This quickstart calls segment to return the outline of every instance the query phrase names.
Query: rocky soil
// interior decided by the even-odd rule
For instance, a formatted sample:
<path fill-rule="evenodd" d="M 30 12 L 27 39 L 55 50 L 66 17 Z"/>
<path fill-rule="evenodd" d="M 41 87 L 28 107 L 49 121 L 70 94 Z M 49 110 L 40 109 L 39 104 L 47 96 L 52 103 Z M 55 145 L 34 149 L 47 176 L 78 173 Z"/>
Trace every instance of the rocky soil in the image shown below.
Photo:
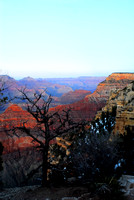
<path fill-rule="evenodd" d="M 46 188 L 42 188 L 39 186 L 27 186 L 23 187 L 13 188 L 4 189 L 4 190 L 0 192 L 0 200 L 101 200 L 103 199 L 99 199 L 96 195 L 95 197 L 91 197 L 90 193 L 88 192 L 87 188 L 81 187 L 56 187 Z M 134 198 L 134 187 L 129 193 L 128 195 L 126 192 L 126 200 L 133 200 Z"/>
<path fill-rule="evenodd" d="M 25 187 L 11 188 L 3 190 L 4 191 L 0 192 L 0 200 L 61 200 L 65 197 L 68 197 L 68 200 L 72 198 L 70 197 L 79 197 L 84 193 L 88 193 L 87 189 L 82 187 L 56 187 L 46 188 L 42 188 L 39 186 L 27 186 Z"/>

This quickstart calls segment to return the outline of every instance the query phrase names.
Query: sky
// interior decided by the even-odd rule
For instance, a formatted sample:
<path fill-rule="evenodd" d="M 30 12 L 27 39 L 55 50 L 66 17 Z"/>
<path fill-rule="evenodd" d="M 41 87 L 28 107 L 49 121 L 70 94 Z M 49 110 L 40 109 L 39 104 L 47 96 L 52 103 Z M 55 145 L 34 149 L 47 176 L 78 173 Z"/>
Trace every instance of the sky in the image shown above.
<path fill-rule="evenodd" d="M 61 77 L 96 76 L 107 76 L 114 72 L 134 72 L 134 0 L 0 0 L 0 74 L 5 74 L 18 79 L 29 76 L 34 78 Z"/>

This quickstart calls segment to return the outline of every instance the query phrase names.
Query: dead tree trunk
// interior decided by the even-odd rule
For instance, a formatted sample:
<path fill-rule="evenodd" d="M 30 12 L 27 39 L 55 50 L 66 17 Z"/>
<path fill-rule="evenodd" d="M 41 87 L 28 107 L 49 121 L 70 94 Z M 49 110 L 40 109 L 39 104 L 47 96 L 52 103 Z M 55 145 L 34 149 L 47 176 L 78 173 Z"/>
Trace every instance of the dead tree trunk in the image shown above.
<path fill-rule="evenodd" d="M 48 184 L 48 176 L 47 178 L 49 165 L 48 158 L 49 144 L 48 142 L 47 145 L 46 143 L 42 153 L 43 158 L 41 159 L 43 160 L 42 165 L 42 186 L 47 186 Z"/>
<path fill-rule="evenodd" d="M 70 114 L 71 109 L 64 110 L 60 111 L 56 110 L 50 112 L 49 107 L 51 103 L 52 99 L 50 95 L 47 99 L 46 97 L 45 90 L 41 93 L 35 93 L 33 96 L 35 97 L 29 97 L 28 93 L 25 88 L 21 90 L 20 90 L 22 97 L 21 99 L 26 102 L 27 106 L 27 110 L 33 117 L 36 121 L 35 127 L 32 128 L 32 129 L 28 127 L 28 122 L 24 122 L 22 127 L 16 127 L 16 130 L 18 130 L 22 131 L 32 138 L 35 143 L 38 144 L 38 149 L 40 149 L 42 153 L 42 186 L 46 186 L 48 185 L 48 181 L 47 177 L 49 168 L 51 169 L 50 165 L 49 152 L 50 142 L 54 140 L 57 137 L 64 135 L 68 133 L 74 129 L 78 128 L 83 124 L 81 123 L 75 123 L 72 119 L 71 115 Z"/>

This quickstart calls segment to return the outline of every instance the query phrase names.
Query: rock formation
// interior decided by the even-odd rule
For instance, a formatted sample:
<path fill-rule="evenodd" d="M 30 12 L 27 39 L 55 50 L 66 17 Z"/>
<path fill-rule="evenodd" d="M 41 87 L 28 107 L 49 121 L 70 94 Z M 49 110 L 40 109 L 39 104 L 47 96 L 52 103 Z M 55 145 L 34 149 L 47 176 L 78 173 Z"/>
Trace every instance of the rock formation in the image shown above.
<path fill-rule="evenodd" d="M 109 108 L 116 105 L 118 100 L 117 110 L 116 129 L 121 132 L 125 129 L 123 127 L 127 125 L 133 124 L 134 120 L 133 118 L 134 114 L 133 107 L 132 108 L 133 103 L 133 99 L 134 87 L 132 82 L 128 87 L 124 87 L 134 79 L 134 74 L 124 73 L 126 74 L 120 73 L 113 73 L 104 81 L 99 84 L 95 92 L 86 96 L 85 98 L 79 101 L 72 104 L 64 105 L 60 105 L 55 108 L 51 108 L 50 111 L 61 110 L 69 108 L 73 109 L 72 110 L 72 117 L 75 121 L 86 120 L 91 121 L 99 110 L 103 107 L 109 105 Z M 26 135 L 22 137 L 18 138 L 15 136 L 12 138 L 6 135 L 3 131 L 5 129 L 10 129 L 16 126 L 22 126 L 23 122 L 27 122 L 27 126 L 34 128 L 36 122 L 30 114 L 17 105 L 12 105 L 6 109 L 4 113 L 0 114 L 0 128 L 1 132 L 0 134 L 0 138 L 6 147 L 4 151 L 10 152 L 12 148 L 15 150 L 18 146 L 21 148 L 31 145 L 31 139 Z M 80 96 L 78 91 L 73 93 L 74 97 Z M 106 104 L 107 99 L 108 101 L 109 94 L 112 94 L 109 99 L 109 103 Z M 120 93 L 118 89 L 124 88 L 122 87 L 126 88 L 122 89 Z M 85 95 L 85 91 L 83 91 L 82 95 Z M 123 106 L 124 111 L 121 110 Z M 113 93 L 113 89 L 116 89 Z M 117 125 L 120 124 L 120 126 Z"/>
<path fill-rule="evenodd" d="M 69 78 L 62 78 L 53 79 L 55 78 L 49 79 L 36 79 L 29 77 L 24 78 L 20 80 L 16 80 L 6 75 L 2 75 L 1 74 L 0 79 L 2 82 L 6 83 L 7 90 L 4 91 L 5 95 L 6 96 L 13 99 L 13 103 L 18 104 L 22 107 L 24 108 L 25 107 L 22 101 L 19 100 L 13 97 L 21 97 L 21 93 L 17 90 L 26 87 L 26 91 L 28 92 L 30 97 L 33 97 L 33 94 L 37 92 L 42 92 L 42 90 L 46 90 L 46 96 L 50 94 L 51 94 L 53 98 L 53 102 L 50 107 L 54 107 L 58 105 L 70 103 L 80 100 L 86 96 L 88 94 L 90 94 L 90 88 L 92 92 L 96 89 L 97 84 L 101 81 L 105 79 L 105 77 L 89 77 Z M 4 108 L 0 109 L 3 111 Z"/>
<path fill-rule="evenodd" d="M 81 120 L 85 120 L 92 121 L 95 116 L 97 112 L 98 111 L 102 109 L 105 106 L 111 92 L 115 89 L 122 89 L 134 80 L 134 73 L 114 73 L 112 74 L 106 78 L 106 80 L 102 82 L 98 85 L 96 91 L 95 89 L 94 93 L 88 95 L 83 99 L 79 101 L 72 104 L 62 106 L 58 106 L 55 108 L 53 109 L 58 110 L 60 110 L 65 109 L 69 107 L 72 109 L 72 117 L 77 121 Z"/>
<path fill-rule="evenodd" d="M 134 82 L 130 84 L 134 78 L 134 74 L 124 73 L 126 74 L 113 73 L 104 81 L 99 84 L 95 92 L 86 96 L 85 98 L 77 102 L 71 104 L 65 105 L 60 105 L 54 108 L 51 108 L 50 111 L 59 110 L 59 111 L 71 107 L 72 111 L 72 118 L 77 121 L 82 120 L 86 120 L 91 121 L 94 117 L 98 110 L 105 106 L 104 110 L 108 109 L 112 109 L 112 106 L 117 106 L 117 112 L 116 119 L 115 132 L 124 133 L 124 127 L 127 125 L 134 125 Z M 8 169 L 10 169 L 13 162 L 16 166 L 19 161 L 23 171 L 23 165 L 31 167 L 32 165 L 32 171 L 36 165 L 36 162 L 34 166 L 31 164 L 35 158 L 38 158 L 34 152 L 33 160 L 29 161 L 33 152 L 32 150 L 28 151 L 30 154 L 29 156 L 25 156 L 27 155 L 27 150 L 24 157 L 26 159 L 19 158 L 19 154 L 24 152 L 26 148 L 32 149 L 33 145 L 31 138 L 24 134 L 19 137 L 14 136 L 12 137 L 5 134 L 4 129 L 10 129 L 15 126 L 22 126 L 24 122 L 27 122 L 27 126 L 31 128 L 35 128 L 36 122 L 30 114 L 17 105 L 10 105 L 0 116 L 0 139 L 5 147 L 4 152 L 4 163 L 6 167 L 5 177 L 11 177 Z M 13 174 L 17 173 L 14 170 Z M 27 159 L 27 164 L 25 163 Z M 107 99 L 108 101 L 106 105 Z M 17 156 L 17 163 L 16 161 Z M 109 97 L 110 94 L 110 99 Z"/>
<path fill-rule="evenodd" d="M 23 126 L 23 123 L 28 121 L 27 126 L 31 127 L 32 129 L 36 124 L 36 123 L 32 116 L 26 111 L 25 112 L 22 108 L 15 104 L 13 104 L 6 109 L 4 113 L 0 114 L 0 140 L 2 141 L 4 148 L 4 153 L 8 153 L 19 149 L 29 147 L 34 145 L 30 142 L 33 140 L 29 137 L 23 134 L 23 136 L 18 137 L 14 135 L 10 135 L 10 132 L 5 132 L 5 130 L 9 130 L 13 129 L 13 127 Z"/>
<path fill-rule="evenodd" d="M 116 89 L 113 91 L 111 91 L 110 95 L 105 107 L 97 114 L 96 118 L 99 118 L 103 110 L 103 112 L 109 111 L 110 112 L 112 111 L 112 107 L 117 107 L 116 114 L 115 124 L 114 131 L 112 132 L 117 133 L 123 134 L 126 133 L 126 129 L 125 129 L 127 126 L 134 127 L 134 80 L 132 83 L 128 84 L 125 88 L 121 89 Z"/>
<path fill-rule="evenodd" d="M 91 92 L 86 90 L 74 90 L 76 91 L 71 91 L 62 95 L 62 96 L 56 99 L 55 99 L 54 103 L 57 104 L 61 105 L 64 104 L 71 104 L 75 102 L 79 101 L 85 98 L 85 96 L 89 95 L 90 93 L 91 95 Z"/>
<path fill-rule="evenodd" d="M 51 96 L 55 96 L 59 97 L 65 93 L 72 91 L 74 90 L 70 87 L 65 85 L 56 84 L 46 81 L 48 80 L 42 79 L 35 79 L 30 77 L 26 77 L 26 78 L 20 80 L 19 83 L 21 83 L 21 85 L 25 86 L 29 89 L 33 89 L 32 90 L 34 89 L 39 90 L 46 89 L 46 93 L 49 94 L 53 95 Z"/>

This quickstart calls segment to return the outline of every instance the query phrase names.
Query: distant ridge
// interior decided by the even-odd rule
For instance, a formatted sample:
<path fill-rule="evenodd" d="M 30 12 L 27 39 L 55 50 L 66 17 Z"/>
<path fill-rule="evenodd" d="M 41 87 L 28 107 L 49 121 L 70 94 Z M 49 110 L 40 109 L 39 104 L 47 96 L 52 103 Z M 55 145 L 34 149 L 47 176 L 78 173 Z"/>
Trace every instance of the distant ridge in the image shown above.
<path fill-rule="evenodd" d="M 111 74 L 134 74 L 134 72 L 114 72 Z"/>
<path fill-rule="evenodd" d="M 99 83 L 96 90 L 91 94 L 88 95 L 83 99 L 79 101 L 72 104 L 57 107 L 54 109 L 60 109 L 60 110 L 68 108 L 66 107 L 71 107 L 72 109 L 72 116 L 77 120 L 75 121 L 84 120 L 92 121 L 95 116 L 97 112 L 98 111 L 100 110 L 105 106 L 111 92 L 112 91 L 116 89 L 122 89 L 125 87 L 134 80 L 134 73 L 112 73 L 112 74 L 108 76 L 105 80 Z"/>

